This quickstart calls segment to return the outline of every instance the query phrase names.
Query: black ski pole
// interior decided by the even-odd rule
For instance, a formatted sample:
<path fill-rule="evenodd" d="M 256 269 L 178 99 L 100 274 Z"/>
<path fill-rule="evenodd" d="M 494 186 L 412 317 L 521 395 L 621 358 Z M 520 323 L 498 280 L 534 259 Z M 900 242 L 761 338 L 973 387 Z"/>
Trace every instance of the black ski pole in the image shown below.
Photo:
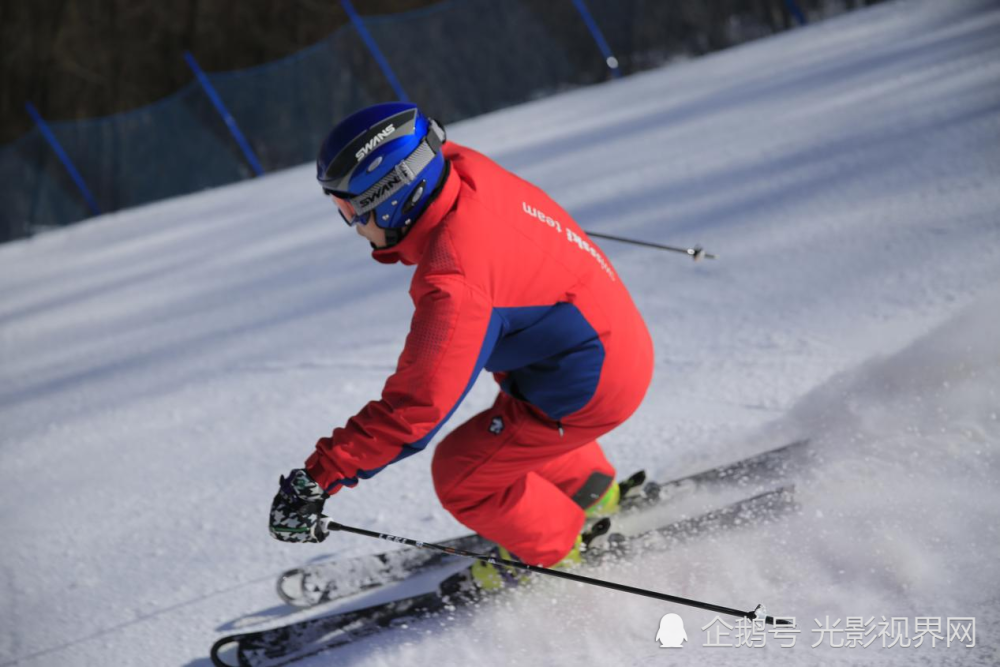
<path fill-rule="evenodd" d="M 390 535 L 344 525 L 331 520 L 318 524 L 324 532 L 342 531 L 389 541 L 423 549 L 428 549 L 502 565 L 528 571 L 619 591 L 738 617 L 743 617 L 754 620 L 763 619 L 766 624 L 777 625 L 793 625 L 790 620 L 783 618 L 776 619 L 767 615 L 763 604 L 758 604 L 754 610 L 745 611 L 658 592 L 579 575 L 564 571 L 537 566 L 431 543 L 427 543 L 407 538 Z"/>
<path fill-rule="evenodd" d="M 588 236 L 648 247 L 669 251 L 687 254 L 695 261 L 702 259 L 716 259 L 716 255 L 707 253 L 699 246 L 692 248 L 683 248 L 636 240 L 623 237 L 588 231 L 584 231 Z"/>

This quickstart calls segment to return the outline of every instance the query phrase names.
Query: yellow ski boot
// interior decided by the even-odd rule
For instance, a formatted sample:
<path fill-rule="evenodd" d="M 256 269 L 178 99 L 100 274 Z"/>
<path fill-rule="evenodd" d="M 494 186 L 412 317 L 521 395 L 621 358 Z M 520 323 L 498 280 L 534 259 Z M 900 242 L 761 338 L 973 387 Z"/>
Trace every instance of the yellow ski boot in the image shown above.
<path fill-rule="evenodd" d="M 621 493 L 621 487 L 619 483 L 612 483 L 602 497 L 595 503 L 585 510 L 585 515 L 587 519 L 596 519 L 611 516 L 617 513 L 620 507 Z"/>
<path fill-rule="evenodd" d="M 508 586 L 516 586 L 528 580 L 527 572 L 491 561 L 477 560 L 471 567 L 472 579 L 481 590 L 488 591 L 496 591 Z M 588 520 L 599 519 L 616 514 L 619 510 L 621 495 L 621 487 L 619 483 L 612 483 L 604 494 L 595 503 L 585 510 L 585 515 Z M 583 534 L 577 536 L 574 545 L 566 556 L 551 567 L 555 569 L 567 570 L 583 563 L 582 550 L 584 542 Z M 518 560 L 504 547 L 495 547 L 490 554 L 504 560 Z"/>
<path fill-rule="evenodd" d="M 471 573 L 473 581 L 480 589 L 490 592 L 497 591 L 507 586 L 516 586 L 526 582 L 529 578 L 529 572 L 492 561 L 476 560 L 471 567 Z M 569 570 L 583 563 L 582 550 L 584 543 L 584 535 L 577 536 L 573 546 L 567 555 L 549 568 L 553 569 Z M 519 560 L 503 547 L 495 547 L 491 554 L 505 560 Z"/>
<path fill-rule="evenodd" d="M 527 572 L 491 561 L 476 560 L 471 567 L 471 574 L 473 582 L 481 589 L 488 592 L 498 591 L 507 586 L 516 586 L 527 581 L 528 577 Z M 517 560 L 508 550 L 502 547 L 495 547 L 491 550 L 490 555 L 505 560 Z"/>

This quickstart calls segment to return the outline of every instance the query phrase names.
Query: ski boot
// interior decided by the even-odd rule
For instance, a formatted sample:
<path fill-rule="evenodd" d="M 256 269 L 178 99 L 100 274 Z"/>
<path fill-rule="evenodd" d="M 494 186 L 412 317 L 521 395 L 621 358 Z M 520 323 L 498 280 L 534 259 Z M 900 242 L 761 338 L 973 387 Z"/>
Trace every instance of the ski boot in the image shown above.
<path fill-rule="evenodd" d="M 488 592 L 495 592 L 507 587 L 517 586 L 526 582 L 530 577 L 528 572 L 523 570 L 490 561 L 476 560 L 471 567 L 471 576 L 474 583 L 482 590 Z M 569 569 L 582 563 L 581 549 L 584 543 L 584 535 L 578 535 L 572 548 L 568 554 L 557 563 L 551 566 L 552 569 Z M 503 547 L 495 547 L 491 550 L 490 555 L 505 560 L 520 560 Z"/>
<path fill-rule="evenodd" d="M 611 516 L 617 513 L 620 507 L 620 502 L 622 494 L 622 484 L 618 483 L 613 483 L 608 488 L 606 492 L 595 503 L 585 510 L 585 516 L 587 520 L 598 519 Z"/>
<path fill-rule="evenodd" d="M 515 586 L 528 581 L 528 571 L 492 561 L 477 560 L 470 568 L 471 580 L 481 590 L 490 592 L 499 590 L 506 586 Z M 603 517 L 577 537 L 569 553 L 548 569 L 568 570 L 583 564 L 583 554 L 591 545 L 594 540 L 610 532 L 611 520 Z M 503 560 L 520 560 L 503 547 L 494 547 L 490 554 Z"/>

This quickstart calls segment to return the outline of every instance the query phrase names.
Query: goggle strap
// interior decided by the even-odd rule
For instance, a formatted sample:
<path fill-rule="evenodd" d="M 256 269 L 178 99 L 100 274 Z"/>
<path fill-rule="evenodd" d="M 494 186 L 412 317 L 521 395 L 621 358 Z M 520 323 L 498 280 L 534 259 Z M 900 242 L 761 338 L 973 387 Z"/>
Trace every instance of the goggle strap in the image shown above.
<path fill-rule="evenodd" d="M 389 199 L 404 186 L 413 182 L 416 178 L 431 162 L 437 154 L 425 139 L 406 159 L 397 164 L 393 170 L 365 192 L 349 200 L 355 211 L 357 216 L 364 216 Z"/>

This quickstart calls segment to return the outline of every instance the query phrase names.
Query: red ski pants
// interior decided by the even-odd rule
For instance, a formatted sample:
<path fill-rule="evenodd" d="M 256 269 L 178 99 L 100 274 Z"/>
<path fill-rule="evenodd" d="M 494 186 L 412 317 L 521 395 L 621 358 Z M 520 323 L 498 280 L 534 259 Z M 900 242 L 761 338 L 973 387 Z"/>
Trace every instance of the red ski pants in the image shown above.
<path fill-rule="evenodd" d="M 596 503 L 614 480 L 615 472 L 595 439 L 619 425 L 637 408 L 648 385 L 651 372 L 651 357 L 647 374 L 626 391 L 614 391 L 613 401 L 596 396 L 589 406 L 565 419 L 561 427 L 530 404 L 501 392 L 492 407 L 459 426 L 438 445 L 431 465 L 436 492 L 444 507 L 465 526 L 508 549 L 526 563 L 550 567 L 569 553 L 585 521 L 584 509 Z"/>

